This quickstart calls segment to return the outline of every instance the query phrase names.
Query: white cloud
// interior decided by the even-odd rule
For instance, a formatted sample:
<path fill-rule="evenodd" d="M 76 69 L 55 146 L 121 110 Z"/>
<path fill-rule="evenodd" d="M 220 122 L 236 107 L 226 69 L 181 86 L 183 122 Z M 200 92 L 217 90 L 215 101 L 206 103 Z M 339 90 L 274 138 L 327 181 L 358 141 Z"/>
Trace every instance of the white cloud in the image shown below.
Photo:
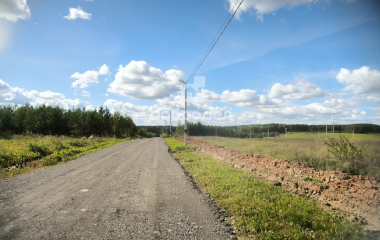
<path fill-rule="evenodd" d="M 15 87 L 11 87 L 5 82 L 0 79 L 0 105 L 18 104 L 22 105 L 28 102 L 32 104 L 36 104 L 41 105 L 41 104 L 52 105 L 56 105 L 62 107 L 66 109 L 79 107 L 83 107 L 84 105 L 82 101 L 78 99 L 73 100 L 71 99 L 66 99 L 62 93 L 50 92 L 52 91 L 39 92 L 35 90 L 27 91 L 21 88 Z"/>
<path fill-rule="evenodd" d="M 98 79 L 99 73 L 96 71 L 86 71 L 85 73 L 81 74 L 77 72 L 70 76 L 70 78 L 78 79 L 71 84 L 71 87 L 74 88 L 78 87 L 79 84 L 80 86 L 80 88 L 85 88 L 90 86 L 87 84 L 95 83 L 99 83 Z"/>
<path fill-rule="evenodd" d="M 99 74 L 102 75 L 108 75 L 112 73 L 109 72 L 109 68 L 105 63 L 101 68 L 100 66 Z"/>
<path fill-rule="evenodd" d="M 305 5 L 317 3 L 319 0 L 245 0 L 240 7 L 238 11 L 235 15 L 239 20 L 242 12 L 251 12 L 251 11 L 255 12 L 257 19 L 263 20 L 263 16 L 266 14 L 272 13 L 284 7 L 291 8 L 301 5 Z M 237 0 L 227 0 L 230 5 L 230 11 L 237 7 L 240 2 L 235 6 Z M 346 0 L 346 2 L 351 3 L 357 0 Z"/>
<path fill-rule="evenodd" d="M 337 75 L 336 78 L 340 83 L 347 85 L 342 91 L 350 91 L 358 97 L 363 98 L 372 103 L 380 105 L 380 71 L 376 70 L 370 70 L 370 67 L 363 66 L 362 68 L 354 70 L 351 72 L 343 67 Z"/>
<path fill-rule="evenodd" d="M 137 99 L 158 99 L 166 97 L 171 94 L 176 93 L 180 90 L 181 86 L 179 79 L 183 79 L 184 75 L 181 71 L 173 69 L 168 70 L 164 73 L 159 69 L 150 66 L 144 61 L 132 61 L 124 67 L 121 64 L 115 77 L 115 80 L 109 84 L 108 92 L 117 94 Z"/>
<path fill-rule="evenodd" d="M 84 12 L 80 7 L 76 8 L 69 8 L 69 15 L 62 17 L 70 20 L 74 20 L 78 18 L 81 18 L 87 20 L 91 20 L 91 16 L 93 16 L 89 13 Z"/>
<path fill-rule="evenodd" d="M 24 20 L 30 17 L 31 13 L 26 0 L 1 0 L 0 3 L 0 18 L 4 18 L 9 21 L 15 22 L 19 19 L 23 19 Z"/>
<path fill-rule="evenodd" d="M 132 116 L 134 121 L 141 125 L 150 125 L 148 124 L 156 125 L 163 124 L 163 120 L 166 120 L 169 124 L 169 111 L 172 111 L 172 123 L 176 124 L 179 119 L 183 120 L 183 100 L 180 105 L 176 103 L 180 96 L 175 96 L 171 96 L 166 98 L 157 100 L 158 104 L 147 106 L 137 106 L 128 102 L 119 101 L 112 99 L 108 99 L 103 105 L 111 110 L 111 112 L 118 112 Z M 206 122 L 210 120 L 210 124 L 216 118 L 225 120 L 230 115 L 229 113 L 230 109 L 226 107 L 216 107 L 204 105 L 189 103 L 188 110 L 188 121 L 199 121 Z"/>
<path fill-rule="evenodd" d="M 281 8 L 286 7 L 292 8 L 293 7 L 300 5 L 311 4 L 309 3 L 318 2 L 315 0 L 245 0 L 240 7 L 237 13 L 236 12 L 236 16 L 239 20 L 242 12 L 248 12 L 253 11 L 255 12 L 258 19 L 263 20 L 263 15 L 266 14 L 274 12 Z M 228 0 L 228 1 L 230 5 L 230 11 L 232 11 L 235 5 L 236 1 L 237 0 Z"/>
<path fill-rule="evenodd" d="M 80 88 L 84 88 L 89 87 L 89 84 L 94 83 L 99 83 L 98 79 L 99 75 L 105 75 L 109 74 L 109 68 L 107 67 L 105 63 L 100 69 L 99 71 L 94 71 L 90 70 L 85 72 L 86 73 L 80 74 L 81 73 L 77 72 L 70 76 L 70 78 L 78 79 L 72 83 L 70 87 L 75 88 L 79 86 Z"/>
<path fill-rule="evenodd" d="M 84 108 L 88 111 L 92 111 L 95 110 L 95 107 L 92 105 L 88 105 Z"/>
<path fill-rule="evenodd" d="M 83 90 L 82 93 L 83 96 L 86 97 L 91 97 L 91 93 L 87 91 Z"/>
<path fill-rule="evenodd" d="M 284 99 L 291 100 L 304 100 L 314 98 L 320 98 L 328 96 L 328 93 L 316 85 L 306 80 L 296 78 L 292 83 L 292 84 L 283 85 L 279 83 L 274 84 L 268 94 L 269 99 L 270 98 L 274 98 L 283 97 Z"/>
<path fill-rule="evenodd" d="M 263 95 L 258 95 L 256 91 L 248 89 L 243 89 L 239 91 L 232 91 L 226 90 L 220 95 L 206 89 L 202 89 L 195 99 L 193 100 L 194 102 L 205 103 L 210 104 L 214 102 L 221 102 L 230 103 L 235 105 L 239 107 L 247 108 L 258 107 L 279 107 L 289 105 L 289 103 L 278 99 L 271 99 L 267 97 L 269 96 Z"/>
<path fill-rule="evenodd" d="M 351 91 L 355 94 L 359 95 L 363 94 L 376 93 L 380 93 L 380 72 L 376 70 L 370 70 L 370 67 L 363 66 L 362 68 L 358 69 L 352 71 L 352 73 L 348 70 L 343 67 L 335 78 L 341 83 L 347 85 L 342 91 Z"/>

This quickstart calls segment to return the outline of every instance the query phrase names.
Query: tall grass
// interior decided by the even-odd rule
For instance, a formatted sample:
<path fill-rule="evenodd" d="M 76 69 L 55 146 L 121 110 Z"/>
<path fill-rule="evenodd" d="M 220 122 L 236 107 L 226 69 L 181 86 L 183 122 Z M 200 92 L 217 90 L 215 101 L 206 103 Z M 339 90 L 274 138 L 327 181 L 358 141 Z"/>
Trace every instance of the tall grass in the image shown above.
<path fill-rule="evenodd" d="M 279 159 L 286 159 L 295 162 L 305 162 L 313 166 L 318 169 L 322 170 L 343 171 L 345 168 L 342 159 L 340 159 L 328 151 L 328 146 L 325 145 L 326 139 L 294 139 L 290 138 L 286 139 L 281 138 L 253 139 L 239 139 L 216 137 L 195 137 L 195 139 L 211 143 L 217 145 L 239 150 L 249 154 L 270 156 Z M 362 164 L 369 170 L 364 174 L 380 179 L 380 140 L 370 139 L 349 139 L 349 141 L 359 148 L 365 146 L 363 153 Z"/>
<path fill-rule="evenodd" d="M 68 137 L 46 136 L 30 135 L 32 136 L 15 136 L 9 139 L 0 139 L 0 179 L 10 177 L 19 174 L 37 170 L 42 167 L 54 165 L 74 159 L 79 156 L 95 151 L 103 149 L 126 140 L 126 139 L 103 138 L 95 137 L 91 139 L 79 139 Z M 13 167 L 9 170 L 6 168 Z"/>

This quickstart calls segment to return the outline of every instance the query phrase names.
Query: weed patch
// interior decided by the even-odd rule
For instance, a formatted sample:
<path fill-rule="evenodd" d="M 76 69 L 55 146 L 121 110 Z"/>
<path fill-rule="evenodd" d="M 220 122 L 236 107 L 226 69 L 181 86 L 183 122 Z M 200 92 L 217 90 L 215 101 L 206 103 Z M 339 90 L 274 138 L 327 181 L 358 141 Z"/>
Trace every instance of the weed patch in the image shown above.
<path fill-rule="evenodd" d="M 363 155 L 364 153 L 364 146 L 359 148 L 349 141 L 347 137 L 341 135 L 339 140 L 337 141 L 333 139 L 328 139 L 330 140 L 324 143 L 328 146 L 328 151 L 336 157 L 339 162 L 339 167 L 343 172 L 348 173 L 352 175 L 368 175 L 368 168 L 367 164 L 363 161 L 364 159 Z"/>
<path fill-rule="evenodd" d="M 65 162 L 86 154 L 103 149 L 124 141 L 128 139 L 98 138 L 94 138 L 90 140 L 77 139 L 66 137 L 63 138 L 51 136 L 37 136 L 33 137 L 27 136 L 25 137 L 17 136 L 7 140 L 0 140 L 0 179 L 6 178 L 20 174 L 34 171 L 43 167 L 55 165 L 61 162 Z M 11 166 L 17 166 L 15 168 Z"/>

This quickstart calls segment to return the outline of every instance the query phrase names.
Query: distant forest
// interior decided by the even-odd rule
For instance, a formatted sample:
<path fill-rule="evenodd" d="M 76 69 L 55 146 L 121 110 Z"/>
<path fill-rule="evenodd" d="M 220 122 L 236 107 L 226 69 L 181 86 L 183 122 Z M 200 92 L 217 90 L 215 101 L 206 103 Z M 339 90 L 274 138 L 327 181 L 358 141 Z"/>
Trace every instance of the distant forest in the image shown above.
<path fill-rule="evenodd" d="M 288 132 L 326 132 L 326 125 L 289 124 L 277 124 L 275 123 L 258 125 L 226 126 L 217 126 L 205 125 L 199 122 L 195 123 L 190 122 L 187 125 L 189 136 L 217 136 L 226 137 L 245 138 L 249 138 L 251 133 L 251 138 L 260 138 L 268 136 L 268 128 L 270 133 L 270 137 L 274 137 L 285 133 L 285 129 L 286 127 Z M 380 126 L 373 124 L 366 124 L 361 124 L 335 125 L 333 130 L 337 133 L 352 133 L 352 131 L 365 134 L 374 133 L 380 133 Z M 139 135 L 146 137 L 151 137 L 158 136 L 162 133 L 169 135 L 169 126 L 138 126 L 139 131 Z M 172 126 L 172 135 L 183 136 L 184 132 L 184 125 L 179 122 L 176 126 Z M 332 125 L 328 125 L 328 132 L 332 132 Z"/>
<path fill-rule="evenodd" d="M 0 134 L 25 134 L 29 133 L 33 134 L 54 135 L 89 136 L 91 135 L 104 136 L 131 137 L 139 136 L 144 137 L 158 137 L 163 133 L 169 136 L 170 132 L 168 125 L 164 126 L 136 126 L 131 117 L 123 115 L 119 113 L 110 113 L 109 109 L 100 107 L 96 110 L 74 109 L 66 110 L 57 106 L 56 107 L 41 105 L 35 107 L 27 103 L 26 105 L 17 107 L 5 106 L 0 107 Z M 270 138 L 284 133 L 286 127 L 288 132 L 326 132 L 326 125 L 288 124 L 276 124 L 276 123 L 257 125 L 228 126 L 212 126 L 199 123 L 188 122 L 188 132 L 189 136 L 215 136 L 245 138 L 249 138 L 251 133 L 252 138 L 260 138 L 267 136 L 268 128 L 270 133 Z M 366 124 L 334 125 L 335 132 L 358 133 L 380 133 L 380 126 L 373 124 Z M 184 125 L 179 121 L 176 126 L 172 126 L 172 135 L 182 136 L 184 133 Z M 332 133 L 332 125 L 328 125 L 328 131 Z"/>
<path fill-rule="evenodd" d="M 66 110 L 57 106 L 55 107 L 43 105 L 35 107 L 27 103 L 26 105 L 18 107 L 4 106 L 0 108 L 0 133 L 8 135 L 13 134 L 25 134 L 62 135 L 85 136 L 95 135 L 102 136 L 133 137 L 137 135 L 137 128 L 131 117 L 122 115 L 118 112 L 112 113 L 106 108 L 101 107 L 97 110 L 74 109 Z"/>

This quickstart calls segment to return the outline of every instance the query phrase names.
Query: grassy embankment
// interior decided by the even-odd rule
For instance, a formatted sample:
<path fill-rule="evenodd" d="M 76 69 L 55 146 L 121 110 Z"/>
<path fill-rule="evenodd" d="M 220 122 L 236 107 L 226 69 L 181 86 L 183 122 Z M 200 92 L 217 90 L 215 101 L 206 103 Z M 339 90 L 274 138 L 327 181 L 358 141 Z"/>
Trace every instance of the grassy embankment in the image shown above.
<path fill-rule="evenodd" d="M 171 147 L 175 158 L 179 160 L 181 164 L 191 175 L 195 180 L 203 192 L 207 193 L 225 213 L 228 217 L 228 222 L 232 227 L 236 228 L 237 236 L 241 239 L 371 239 L 368 232 L 366 232 L 359 226 L 343 219 L 334 214 L 329 213 L 318 208 L 315 202 L 303 198 L 292 194 L 279 187 L 273 186 L 264 181 L 256 179 L 252 174 L 229 166 L 204 155 L 194 152 L 192 147 L 185 147 L 182 142 L 171 139 L 166 139 L 167 144 Z"/>
<path fill-rule="evenodd" d="M 127 139 L 100 138 L 96 137 L 89 139 L 80 139 L 68 137 L 45 136 L 16 136 L 11 139 L 0 139 L 0 179 L 11 177 L 20 174 L 32 172 L 48 166 L 60 164 L 77 158 L 84 155 L 104 149 L 121 142 L 128 141 Z M 19 167 L 8 170 L 7 167 L 17 166 Z"/>
<path fill-rule="evenodd" d="M 222 137 L 196 137 L 196 139 L 211 143 L 217 145 L 239 150 L 249 154 L 270 156 L 279 159 L 286 159 L 295 162 L 305 162 L 321 170 L 325 170 L 342 171 L 344 164 L 335 159 L 335 158 L 328 150 L 327 146 L 325 145 L 326 139 L 295 139 L 291 138 L 285 139 L 281 138 L 251 139 L 221 138 Z M 350 141 L 359 147 L 364 146 L 363 165 L 367 167 L 363 170 L 363 175 L 368 175 L 380 179 L 380 140 L 372 139 L 350 139 Z"/>

